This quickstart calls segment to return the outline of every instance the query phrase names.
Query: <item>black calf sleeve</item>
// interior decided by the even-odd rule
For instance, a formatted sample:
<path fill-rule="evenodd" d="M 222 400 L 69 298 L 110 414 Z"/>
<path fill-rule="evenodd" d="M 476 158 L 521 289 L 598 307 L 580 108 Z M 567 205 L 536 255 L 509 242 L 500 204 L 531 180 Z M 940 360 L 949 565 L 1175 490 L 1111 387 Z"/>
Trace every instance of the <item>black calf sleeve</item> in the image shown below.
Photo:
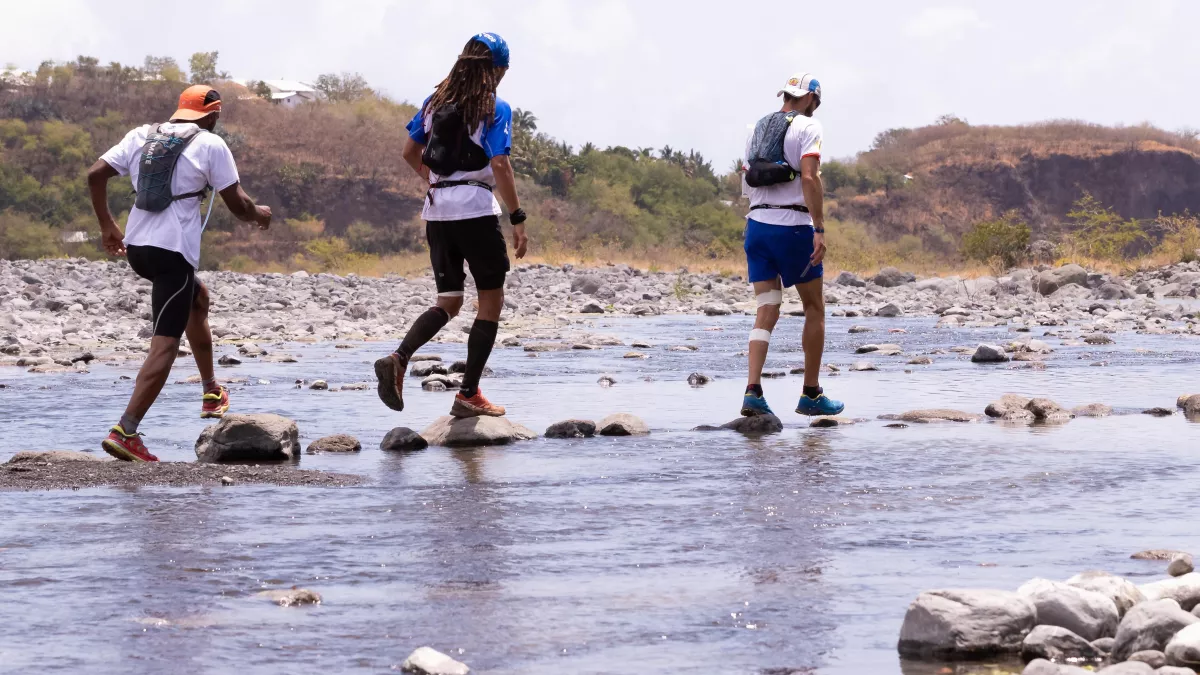
<path fill-rule="evenodd" d="M 414 321 L 396 352 L 406 365 L 415 351 L 432 339 L 450 320 L 449 314 L 443 308 L 435 306 L 426 311 Z"/>
<path fill-rule="evenodd" d="M 477 393 L 479 381 L 494 344 L 498 330 L 498 322 L 475 319 L 468 340 L 468 351 L 466 367 L 460 391 L 464 397 L 471 398 Z"/>

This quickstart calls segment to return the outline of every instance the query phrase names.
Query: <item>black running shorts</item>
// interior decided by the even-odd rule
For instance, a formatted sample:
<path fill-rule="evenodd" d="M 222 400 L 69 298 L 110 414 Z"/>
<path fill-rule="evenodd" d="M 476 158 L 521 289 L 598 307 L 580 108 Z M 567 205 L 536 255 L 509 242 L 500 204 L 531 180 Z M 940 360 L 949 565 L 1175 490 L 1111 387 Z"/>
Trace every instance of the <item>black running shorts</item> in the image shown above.
<path fill-rule="evenodd" d="M 465 277 L 463 262 L 467 263 L 478 290 L 493 290 L 503 288 L 509 265 L 506 245 L 497 215 L 464 220 L 446 221 L 428 221 L 426 230 L 431 262 L 439 295 L 448 294 L 461 294 L 464 289 Z"/>
<path fill-rule="evenodd" d="M 130 266 L 139 276 L 152 282 L 152 309 L 153 335 L 180 339 L 185 332 L 194 300 L 199 291 L 200 284 L 196 278 L 194 268 L 180 253 L 153 246 L 127 246 L 127 258 Z"/>

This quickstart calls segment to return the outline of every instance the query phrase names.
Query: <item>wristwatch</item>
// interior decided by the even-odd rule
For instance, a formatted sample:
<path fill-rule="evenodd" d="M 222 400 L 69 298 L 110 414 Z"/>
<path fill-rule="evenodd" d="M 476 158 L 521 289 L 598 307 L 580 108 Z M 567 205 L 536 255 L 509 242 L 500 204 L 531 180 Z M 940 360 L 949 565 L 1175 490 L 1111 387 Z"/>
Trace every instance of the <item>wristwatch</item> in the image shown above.
<path fill-rule="evenodd" d="M 510 213 L 510 224 L 515 226 L 523 223 L 527 220 L 527 216 L 525 212 L 522 208 L 518 208 L 518 209 Z"/>

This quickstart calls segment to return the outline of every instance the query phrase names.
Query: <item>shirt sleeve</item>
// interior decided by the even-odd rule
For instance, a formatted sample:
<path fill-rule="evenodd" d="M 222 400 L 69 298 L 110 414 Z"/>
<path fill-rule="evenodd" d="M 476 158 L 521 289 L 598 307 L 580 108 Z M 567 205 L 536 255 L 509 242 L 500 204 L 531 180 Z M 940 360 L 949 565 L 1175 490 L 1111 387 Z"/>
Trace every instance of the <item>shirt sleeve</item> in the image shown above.
<path fill-rule="evenodd" d="M 823 129 L 819 121 L 813 120 L 806 126 L 801 137 L 801 143 L 800 150 L 801 158 L 811 156 L 820 157 L 823 137 Z"/>
<path fill-rule="evenodd" d="M 511 130 L 512 114 L 509 104 L 503 100 L 497 99 L 495 107 L 495 115 L 491 125 L 485 131 L 482 145 L 488 157 L 492 158 L 498 156 L 511 154 L 512 136 Z"/>
<path fill-rule="evenodd" d="M 128 176 L 130 172 L 130 166 L 141 149 L 137 142 L 137 128 L 128 132 L 122 140 L 107 151 L 100 158 L 114 169 L 122 176 Z"/>
<path fill-rule="evenodd" d="M 430 98 L 429 96 L 421 105 L 417 113 L 408 124 L 406 128 L 410 137 L 413 141 L 422 145 L 427 145 L 428 139 L 424 123 L 424 112 Z"/>
<path fill-rule="evenodd" d="M 211 138 L 205 170 L 208 183 L 215 191 L 219 192 L 239 182 L 239 174 L 232 153 L 223 139 L 213 134 L 209 134 Z"/>

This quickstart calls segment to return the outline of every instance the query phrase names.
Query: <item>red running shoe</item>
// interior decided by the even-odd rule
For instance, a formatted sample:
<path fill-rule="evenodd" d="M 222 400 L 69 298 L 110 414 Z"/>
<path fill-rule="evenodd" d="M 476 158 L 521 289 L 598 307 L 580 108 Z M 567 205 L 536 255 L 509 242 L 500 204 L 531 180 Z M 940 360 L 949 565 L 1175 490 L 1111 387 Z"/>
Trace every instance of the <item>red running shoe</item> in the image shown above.
<path fill-rule="evenodd" d="M 499 417 L 506 415 L 505 407 L 493 404 L 484 397 L 481 390 L 477 390 L 473 397 L 467 399 L 460 391 L 455 397 L 450 414 L 455 417 L 464 418 L 483 416 Z"/>
<path fill-rule="evenodd" d="M 202 401 L 202 411 L 200 417 L 203 419 L 212 418 L 221 419 L 230 407 L 230 401 L 228 392 L 224 387 L 220 387 L 218 392 L 204 393 Z"/>
<path fill-rule="evenodd" d="M 151 454 L 141 440 L 140 434 L 126 434 L 121 426 L 117 425 L 112 428 L 109 435 L 102 443 L 102 449 L 115 458 L 126 461 L 155 462 L 159 461 L 155 455 Z"/>

